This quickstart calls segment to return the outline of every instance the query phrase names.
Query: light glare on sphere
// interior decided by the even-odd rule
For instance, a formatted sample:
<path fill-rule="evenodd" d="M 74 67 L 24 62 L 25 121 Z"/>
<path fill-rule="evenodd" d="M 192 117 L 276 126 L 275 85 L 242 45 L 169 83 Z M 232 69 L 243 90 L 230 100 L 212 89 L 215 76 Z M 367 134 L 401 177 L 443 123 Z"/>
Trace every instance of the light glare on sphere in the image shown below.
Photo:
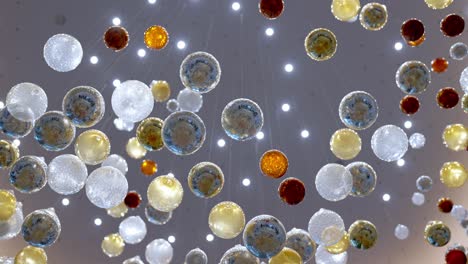
<path fill-rule="evenodd" d="M 311 218 L 308 224 L 308 231 L 314 241 L 318 244 L 322 244 L 326 246 L 330 246 L 340 241 L 345 231 L 345 227 L 344 222 L 340 215 L 333 211 L 322 208 L 314 214 Z M 324 236 L 323 235 L 326 230 L 332 228 L 339 231 L 337 236 L 331 238 L 326 240 L 328 241 L 323 241 Z"/>
<path fill-rule="evenodd" d="M 66 154 L 55 157 L 49 164 L 47 170 L 48 179 L 48 183 L 51 189 L 59 194 L 66 195 L 74 194 L 78 192 L 84 187 L 88 174 L 87 168 L 83 161 L 74 155 L 69 154 Z"/>
<path fill-rule="evenodd" d="M 24 82 L 26 83 L 20 83 L 16 85 L 11 88 L 7 95 L 6 100 L 7 109 L 10 111 L 11 115 L 20 120 L 28 122 L 38 119 L 42 115 L 44 114 L 48 106 L 48 99 L 47 95 L 43 89 L 36 84 L 30 83 Z M 32 115 L 19 112 L 11 110 L 9 106 L 13 106 L 14 105 L 18 105 L 29 108 L 32 114 Z"/>
<path fill-rule="evenodd" d="M 156 239 L 147 245 L 145 253 L 146 260 L 151 264 L 169 264 L 171 261 L 173 257 L 173 249 L 170 243 L 167 241 L 163 239 Z"/>
<path fill-rule="evenodd" d="M 147 85 L 142 82 L 135 80 L 130 80 L 122 83 L 114 89 L 111 100 L 112 108 L 117 116 L 125 121 L 138 122 L 149 116 L 153 109 L 154 101 L 151 90 Z"/>
<path fill-rule="evenodd" d="M 120 235 L 126 243 L 131 244 L 137 244 L 141 242 L 145 237 L 147 233 L 147 229 L 145 223 L 140 216 L 130 216 L 121 222 L 119 226 L 119 233 Z"/>
<path fill-rule="evenodd" d="M 384 161 L 391 162 L 398 160 L 404 156 L 408 149 L 408 139 L 406 133 L 400 128 L 396 126 L 392 125 L 386 125 L 377 129 L 374 133 L 371 140 L 371 147 L 375 155 L 380 159 Z"/>
<path fill-rule="evenodd" d="M 126 196 L 128 192 L 128 183 L 126 178 L 119 170 L 112 167 L 102 167 L 93 171 L 89 176 L 86 182 L 86 195 L 92 204 L 100 208 L 108 209 L 114 207 L 118 205 L 123 201 Z"/>
<path fill-rule="evenodd" d="M 83 55 L 83 51 L 82 47 L 80 43 L 77 39 L 72 36 L 65 34 L 57 34 L 48 39 L 44 47 L 43 53 L 45 61 L 50 67 L 56 71 L 61 72 L 68 72 L 76 69 L 81 62 Z"/>
<path fill-rule="evenodd" d="M 179 109 L 183 111 L 187 111 L 196 113 L 197 112 L 202 108 L 203 104 L 203 98 L 201 94 L 193 91 L 189 88 L 185 88 L 179 92 L 178 97 L 177 95 L 177 100 L 179 104 Z"/>
<path fill-rule="evenodd" d="M 321 197 L 329 201 L 339 201 L 345 199 L 350 193 L 352 189 L 353 185 L 353 179 L 351 174 L 343 165 L 331 163 L 322 167 L 318 172 L 316 176 L 315 183 L 316 188 Z"/>

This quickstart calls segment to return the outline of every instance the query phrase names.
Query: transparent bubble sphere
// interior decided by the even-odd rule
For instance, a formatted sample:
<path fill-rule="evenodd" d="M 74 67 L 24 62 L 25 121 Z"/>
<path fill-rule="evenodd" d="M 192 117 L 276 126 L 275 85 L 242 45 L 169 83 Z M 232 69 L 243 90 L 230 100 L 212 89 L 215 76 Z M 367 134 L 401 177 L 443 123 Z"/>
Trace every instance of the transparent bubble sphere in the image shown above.
<path fill-rule="evenodd" d="M 37 119 L 44 114 L 48 106 L 48 100 L 47 95 L 43 89 L 36 84 L 24 82 L 16 85 L 11 88 L 7 95 L 6 102 L 7 108 L 10 105 L 17 104 L 30 109 L 33 115 L 23 115 L 20 113 L 16 114 L 15 111 L 12 111 L 12 115 L 16 118 L 22 121 L 32 121 Z"/>
<path fill-rule="evenodd" d="M 418 190 L 422 192 L 427 192 L 431 190 L 432 189 L 433 181 L 429 176 L 426 176 L 425 175 L 418 177 L 418 179 L 416 181 L 416 185 Z"/>
<path fill-rule="evenodd" d="M 377 119 L 379 110 L 378 107 L 377 102 L 374 97 L 370 94 L 366 92 L 360 91 L 355 91 L 348 94 L 344 97 L 340 103 L 339 110 L 339 115 L 342 122 L 348 127 L 352 129 L 360 130 L 368 128 L 374 124 Z"/>
<path fill-rule="evenodd" d="M 119 170 L 112 167 L 102 167 L 93 171 L 89 176 L 86 182 L 86 194 L 91 203 L 100 208 L 108 209 L 114 207 L 118 205 L 123 201 L 126 196 L 128 192 L 128 183 L 126 178 Z"/>
<path fill-rule="evenodd" d="M 386 125 L 377 129 L 374 133 L 371 140 L 371 147 L 375 155 L 380 159 L 384 161 L 391 162 L 398 160 L 404 156 L 408 149 L 408 139 L 406 133 L 400 128 L 394 125 Z"/>
<path fill-rule="evenodd" d="M 310 220 L 308 224 L 308 231 L 314 241 L 318 244 L 322 244 L 326 246 L 330 246 L 339 242 L 344 234 L 345 230 L 344 222 L 340 215 L 333 211 L 322 208 L 313 215 Z M 327 229 L 330 229 L 330 227 L 334 227 L 337 230 L 341 230 L 341 236 L 336 236 L 335 239 L 327 241 L 326 245 L 322 240 L 322 236 Z"/>
<path fill-rule="evenodd" d="M 192 249 L 192 250 L 188 252 L 185 258 L 185 263 L 183 264 L 207 264 L 208 262 L 208 258 L 205 252 L 202 250 L 198 248 L 194 249 Z"/>
<path fill-rule="evenodd" d="M 172 113 L 178 111 L 180 109 L 179 106 L 179 102 L 175 99 L 171 99 L 167 101 L 166 105 L 166 109 L 170 112 Z"/>
<path fill-rule="evenodd" d="M 169 222 L 172 217 L 172 211 L 168 212 L 163 212 L 158 210 L 154 208 L 149 204 L 145 207 L 145 215 L 148 221 L 153 224 L 158 225 L 163 225 Z"/>
<path fill-rule="evenodd" d="M 212 55 L 208 53 L 204 52 L 194 52 L 196 53 L 189 54 L 183 61 L 180 67 L 180 77 L 182 82 L 185 87 L 189 88 L 194 91 L 200 93 L 206 93 L 212 90 L 216 87 L 220 80 L 221 74 L 221 70 L 220 65 L 216 58 Z"/>
<path fill-rule="evenodd" d="M 349 195 L 352 190 L 353 186 L 353 178 L 351 173 L 343 165 L 331 163 L 322 167 L 319 171 L 316 176 L 315 183 L 316 188 L 321 197 L 329 201 L 339 201 L 345 199 Z"/>
<path fill-rule="evenodd" d="M 305 263 L 313 258 L 316 250 L 316 245 L 307 231 L 300 229 L 294 228 L 287 233 L 286 243 L 285 246 L 294 250 L 301 256 L 303 262 Z"/>
<path fill-rule="evenodd" d="M 17 104 L 12 104 L 0 110 L 0 130 L 6 135 L 12 138 L 22 138 L 28 135 L 32 130 L 34 126 L 34 120 L 30 121 L 23 121 L 15 117 L 14 114 L 17 116 L 24 117 L 24 119 L 32 119 L 33 114 L 29 107 L 24 106 Z"/>
<path fill-rule="evenodd" d="M 247 249 L 247 248 L 241 245 L 236 245 L 225 252 L 219 264 L 260 264 L 260 260 L 251 254 Z"/>
<path fill-rule="evenodd" d="M 188 88 L 184 88 L 186 89 L 181 90 L 178 95 L 177 97 L 177 101 L 179 105 L 179 108 L 181 111 L 198 112 L 201 108 L 203 104 L 203 98 L 201 94 L 193 91 Z"/>
<path fill-rule="evenodd" d="M 99 122 L 103 118 L 105 111 L 105 104 L 104 99 L 101 93 L 96 89 L 92 87 L 88 86 L 79 86 L 68 91 L 64 98 L 62 102 L 62 106 L 63 112 L 71 121 L 75 126 L 85 128 L 93 126 Z"/>
<path fill-rule="evenodd" d="M 410 146 L 414 149 L 420 149 L 425 146 L 426 140 L 426 139 L 424 135 L 420 133 L 415 133 L 410 136 L 409 141 Z"/>
<path fill-rule="evenodd" d="M 114 111 L 117 116 L 125 121 L 138 122 L 149 116 L 153 109 L 154 105 L 154 101 L 151 90 L 145 83 L 135 80 L 130 80 L 122 83 L 114 89 L 111 100 L 111 104 Z"/>
<path fill-rule="evenodd" d="M 119 155 L 115 154 L 113 154 L 109 156 L 108 155 L 107 159 L 102 162 L 101 166 L 103 167 L 108 166 L 113 167 L 117 169 L 122 172 L 125 176 L 128 171 L 128 165 L 125 159 Z"/>
<path fill-rule="evenodd" d="M 426 90 L 431 81 L 431 74 L 429 68 L 423 63 L 419 61 L 407 61 L 400 66 L 396 73 L 396 83 L 399 88 L 405 93 L 410 94 L 420 94 Z"/>
<path fill-rule="evenodd" d="M 258 104 L 251 100 L 242 98 L 234 100 L 227 104 L 222 113 L 221 119 L 221 123 L 224 130 L 228 136 L 235 140 L 242 141 L 248 140 L 254 138 L 263 126 L 264 120 L 263 113 L 261 109 Z"/>
<path fill-rule="evenodd" d="M 145 253 L 146 260 L 151 264 L 169 264 L 171 261 L 173 257 L 173 249 L 170 243 L 167 241 L 163 239 L 156 239 L 147 245 Z"/>
<path fill-rule="evenodd" d="M 68 72 L 73 70 L 77 68 L 81 62 L 83 55 L 83 51 L 82 47 L 80 43 L 77 39 L 70 35 L 64 34 L 57 34 L 48 39 L 44 46 L 43 53 L 44 58 L 49 67 L 56 71 L 61 72 Z"/>
<path fill-rule="evenodd" d="M 145 223 L 140 216 L 130 216 L 122 221 L 119 226 L 119 233 L 125 242 L 125 243 L 132 244 L 137 244 L 141 242 L 145 237 L 147 233 L 147 229 Z"/>
<path fill-rule="evenodd" d="M 468 53 L 468 47 L 465 43 L 459 42 L 452 45 L 449 51 L 450 55 L 451 58 L 455 60 L 463 60 L 467 57 Z"/>
<path fill-rule="evenodd" d="M 413 204 L 417 206 L 422 206 L 425 202 L 425 198 L 424 194 L 417 192 L 413 193 L 413 194 L 411 199 Z"/>

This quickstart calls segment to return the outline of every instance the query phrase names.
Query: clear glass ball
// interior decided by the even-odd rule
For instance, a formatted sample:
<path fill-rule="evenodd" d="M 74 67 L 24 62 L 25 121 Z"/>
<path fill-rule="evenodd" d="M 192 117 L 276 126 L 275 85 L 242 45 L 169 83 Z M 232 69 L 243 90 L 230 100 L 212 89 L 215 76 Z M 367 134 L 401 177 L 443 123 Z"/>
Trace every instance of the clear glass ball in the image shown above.
<path fill-rule="evenodd" d="M 149 204 L 145 207 L 145 214 L 148 221 L 153 224 L 158 225 L 163 225 L 169 222 L 172 217 L 173 211 L 167 212 L 160 211 L 156 209 Z"/>
<path fill-rule="evenodd" d="M 122 83 L 114 89 L 112 96 L 111 101 L 112 108 L 117 116 L 125 121 L 138 122 L 149 116 L 153 109 L 154 105 L 154 101 L 151 90 L 145 83 L 135 80 L 130 80 Z"/>
<path fill-rule="evenodd" d="M 465 93 L 468 93 L 468 67 L 466 67 L 462 72 L 460 76 L 459 82 L 461 87 Z"/>
<path fill-rule="evenodd" d="M 81 44 L 77 39 L 70 35 L 64 34 L 56 34 L 47 40 L 43 50 L 43 55 L 46 62 L 53 70 L 60 72 L 68 72 L 73 70 L 77 68 L 81 62 L 83 57 L 83 50 Z"/>
<path fill-rule="evenodd" d="M 243 264 L 260 264 L 260 260 L 251 254 L 247 249 L 247 248 L 241 245 L 236 245 L 225 252 L 219 264 L 238 264 L 236 263 Z"/>
<path fill-rule="evenodd" d="M 173 113 L 174 112 L 179 111 L 180 107 L 179 106 L 179 102 L 175 99 L 172 99 L 168 100 L 166 104 L 166 108 L 169 112 Z"/>
<path fill-rule="evenodd" d="M 424 194 L 417 192 L 413 193 L 413 194 L 411 199 L 413 204 L 417 206 L 422 206 L 425 202 L 425 198 Z"/>
<path fill-rule="evenodd" d="M 396 73 L 396 84 L 404 93 L 409 94 L 420 94 L 426 90 L 431 81 L 431 73 L 428 67 L 423 63 L 419 61 L 407 61 L 400 66 Z"/>
<path fill-rule="evenodd" d="M 208 258 L 205 252 L 202 250 L 198 248 L 194 249 L 192 249 L 192 250 L 188 252 L 185 258 L 185 264 L 207 264 L 208 262 Z"/>
<path fill-rule="evenodd" d="M 119 170 L 112 167 L 100 167 L 93 171 L 89 176 L 86 182 L 86 195 L 92 204 L 100 208 L 108 209 L 116 206 L 123 202 L 128 192 L 128 183 L 126 178 Z"/>
<path fill-rule="evenodd" d="M 186 89 L 181 90 L 178 95 L 177 97 L 177 101 L 179 105 L 179 109 L 182 111 L 197 112 L 200 110 L 203 105 L 203 98 L 201 94 L 193 91 L 188 88 L 184 88 Z"/>
<path fill-rule="evenodd" d="M 420 149 L 425 146 L 426 140 L 426 139 L 424 135 L 420 133 L 415 133 L 410 136 L 409 141 L 410 146 L 414 149 Z"/>
<path fill-rule="evenodd" d="M 367 129 L 374 124 L 377 119 L 379 110 L 376 99 L 370 94 L 366 92 L 360 91 L 355 91 L 346 95 L 341 101 L 339 107 L 339 114 L 340 118 L 344 125 L 352 129 L 359 130 Z"/>
<path fill-rule="evenodd" d="M 212 55 L 208 53 L 204 52 L 196 52 L 188 55 L 183 61 L 180 67 L 180 78 L 184 86 L 196 92 L 201 93 L 206 93 L 212 90 L 216 87 L 220 80 L 221 74 L 221 70 L 220 65 L 216 58 Z"/>
<path fill-rule="evenodd" d="M 395 228 L 394 233 L 395 237 L 400 240 L 404 240 L 408 238 L 409 234 L 409 228 L 407 226 L 400 224 L 398 224 Z"/>
<path fill-rule="evenodd" d="M 344 222 L 340 215 L 333 211 L 322 208 L 313 215 L 310 220 L 308 224 L 308 231 L 312 238 L 316 243 L 321 245 L 330 246 L 335 244 L 340 241 L 343 236 L 345 232 L 345 227 Z M 332 227 L 336 230 L 341 231 L 341 237 L 339 234 L 334 239 L 327 241 L 329 243 L 324 243 L 323 239 L 323 235 L 326 230 Z"/>
<path fill-rule="evenodd" d="M 33 130 L 34 124 L 34 120 L 30 121 L 23 121 L 15 117 L 14 115 L 16 112 L 16 116 L 25 117 L 22 119 L 32 119 L 33 115 L 32 111 L 27 107 L 17 104 L 12 104 L 0 110 L 0 130 L 6 135 L 12 138 L 22 138 L 26 136 Z"/>
<path fill-rule="evenodd" d="M 253 101 L 248 99 L 240 98 L 229 102 L 223 110 L 221 118 L 221 123 L 224 130 L 228 136 L 235 140 L 242 141 L 249 140 L 255 137 L 260 130 L 263 126 L 264 120 L 263 113 L 261 109 L 258 104 Z"/>
<path fill-rule="evenodd" d="M 408 139 L 406 133 L 400 128 L 394 125 L 386 125 L 377 129 L 374 133 L 371 140 L 371 147 L 375 155 L 380 159 L 384 161 L 391 162 L 398 160 L 404 156 L 408 149 Z"/>
<path fill-rule="evenodd" d="M 12 166 L 9 171 L 9 179 L 11 184 L 18 192 L 30 194 L 40 191 L 46 184 L 47 182 L 47 166 L 45 162 L 39 158 L 35 156 L 23 156 L 15 162 Z"/>
<path fill-rule="evenodd" d="M 71 121 L 76 127 L 86 128 L 91 127 L 95 125 L 103 118 L 105 111 L 105 104 L 104 99 L 101 93 L 96 89 L 92 87 L 88 86 L 79 86 L 69 90 L 63 99 L 62 104 L 62 108 L 63 112 Z"/>
<path fill-rule="evenodd" d="M 163 239 L 156 239 L 147 245 L 145 253 L 146 259 L 149 263 L 150 264 L 169 264 L 171 261 L 173 257 L 173 249 L 170 243 L 167 241 Z"/>
<path fill-rule="evenodd" d="M 140 216 L 130 216 L 122 221 L 119 226 L 119 233 L 120 235 L 126 243 L 131 244 L 137 244 L 141 242 L 145 237 L 147 233 L 147 229 L 145 223 Z"/>
<path fill-rule="evenodd" d="M 56 214 L 53 208 L 45 209 L 37 210 L 31 213 L 25 217 L 22 227 L 22 235 L 24 239 L 29 245 L 41 248 L 49 247 L 57 241 L 60 235 L 61 231 L 61 225 L 59 219 Z"/>
<path fill-rule="evenodd" d="M 11 88 L 7 95 L 6 102 L 7 107 L 16 104 L 20 105 L 20 106 L 29 108 L 32 114 L 33 115 L 23 115 L 20 113 L 15 113 L 15 111 L 12 111 L 12 115 L 16 118 L 22 121 L 33 121 L 37 119 L 45 113 L 48 106 L 48 100 L 47 95 L 43 89 L 39 86 L 35 84 L 26 82 L 15 85 Z"/>
<path fill-rule="evenodd" d="M 452 45 L 449 52 L 450 53 L 450 57 L 455 60 L 463 60 L 467 57 L 468 53 L 468 47 L 465 43 L 459 42 Z"/>
<path fill-rule="evenodd" d="M 422 192 L 427 192 L 431 190 L 432 189 L 433 181 L 429 176 L 426 176 L 425 175 L 418 177 L 418 178 L 416 182 L 417 189 Z"/>
<path fill-rule="evenodd" d="M 124 158 L 119 155 L 115 154 L 113 154 L 109 156 L 108 155 L 107 159 L 102 162 L 101 166 L 103 167 L 108 166 L 113 167 L 117 169 L 122 172 L 125 176 L 128 171 L 128 166 L 127 162 Z"/>
<path fill-rule="evenodd" d="M 315 180 L 315 185 L 318 192 L 321 197 L 329 201 L 339 201 L 345 199 L 349 195 L 352 190 L 353 186 L 353 178 L 351 173 L 343 165 L 331 163 L 322 167 L 317 174 Z"/>

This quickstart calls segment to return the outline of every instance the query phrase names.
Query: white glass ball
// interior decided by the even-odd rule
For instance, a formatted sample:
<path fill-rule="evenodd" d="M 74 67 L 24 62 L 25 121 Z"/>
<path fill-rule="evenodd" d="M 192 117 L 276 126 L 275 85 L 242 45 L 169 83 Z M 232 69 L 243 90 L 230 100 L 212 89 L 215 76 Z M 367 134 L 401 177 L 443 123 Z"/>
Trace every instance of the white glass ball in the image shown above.
<path fill-rule="evenodd" d="M 345 252 L 338 254 L 332 254 L 328 252 L 325 246 L 321 245 L 317 248 L 317 251 L 315 255 L 315 263 L 318 264 L 346 264 L 348 259 L 347 252 Z"/>
<path fill-rule="evenodd" d="M 410 136 L 409 141 L 410 146 L 414 149 L 420 149 L 425 146 L 426 139 L 424 135 L 420 133 L 415 133 Z"/>
<path fill-rule="evenodd" d="M 173 112 L 179 111 L 180 107 L 179 109 L 179 102 L 175 99 L 171 99 L 167 101 L 166 106 L 167 110 L 172 113 Z"/>
<path fill-rule="evenodd" d="M 394 125 L 386 125 L 377 129 L 374 133 L 371 140 L 371 147 L 375 155 L 380 159 L 384 161 L 391 162 L 398 160 L 404 156 L 408 149 L 408 139 L 406 133 L 400 128 Z"/>
<path fill-rule="evenodd" d="M 72 36 L 65 34 L 57 34 L 48 39 L 44 46 L 43 53 L 44 58 L 47 64 L 54 70 L 60 72 L 68 72 L 76 69 L 81 62 L 83 57 L 83 51 L 82 47 L 80 43 L 77 39 Z"/>
<path fill-rule="evenodd" d="M 125 243 L 132 244 L 137 244 L 141 242 L 145 237 L 147 233 L 147 228 L 145 223 L 140 216 L 130 216 L 122 221 L 119 226 L 119 233 L 125 242 Z"/>
<path fill-rule="evenodd" d="M 55 157 L 49 164 L 47 170 L 48 179 L 48 183 L 51 189 L 59 194 L 66 195 L 74 194 L 78 192 L 84 187 L 86 180 L 88 176 L 88 171 L 86 166 L 81 159 L 74 155 L 69 154 L 66 154 Z"/>
<path fill-rule="evenodd" d="M 198 112 L 201 108 L 203 104 L 203 98 L 201 94 L 193 91 L 189 88 L 185 88 L 179 92 L 178 97 L 177 95 L 177 100 L 179 107 L 180 110 L 183 111 Z"/>
<path fill-rule="evenodd" d="M 454 205 L 452 208 L 451 212 L 450 212 L 453 217 L 458 221 L 462 221 L 466 219 L 467 216 L 468 218 L 468 211 L 461 205 Z"/>
<path fill-rule="evenodd" d="M 425 202 L 425 198 L 424 194 L 418 192 L 414 192 L 416 193 L 413 193 L 412 198 L 412 203 L 417 206 L 422 206 Z"/>
<path fill-rule="evenodd" d="M 318 244 L 322 244 L 328 246 L 335 244 L 340 241 L 344 234 L 345 229 L 344 222 L 340 215 L 333 211 L 322 208 L 313 215 L 310 220 L 308 224 L 308 231 L 314 241 Z M 329 229 L 333 229 L 336 231 L 341 231 L 341 237 L 339 234 L 332 239 L 328 239 L 327 243 L 324 243 L 323 239 L 322 239 Z"/>
<path fill-rule="evenodd" d="M 459 80 L 461 88 L 463 89 L 464 93 L 468 93 L 468 67 L 466 67 L 462 72 L 460 76 L 460 80 Z"/>
<path fill-rule="evenodd" d="M 149 243 L 146 248 L 145 255 L 146 259 L 149 263 L 150 264 L 168 264 L 171 262 L 173 255 L 173 249 L 170 243 L 167 241 L 163 239 L 156 239 Z"/>
<path fill-rule="evenodd" d="M 350 193 L 352 189 L 353 185 L 353 178 L 351 173 L 342 165 L 338 164 L 331 163 L 322 167 L 319 171 L 316 176 L 315 182 L 316 188 L 321 197 L 329 201 L 339 201 L 345 199 Z"/>
<path fill-rule="evenodd" d="M 112 108 L 117 116 L 123 120 L 133 122 L 138 122 L 149 116 L 153 109 L 154 103 L 153 96 L 151 90 L 145 83 L 135 80 L 130 80 L 122 83 L 114 89 L 111 100 Z"/>
<path fill-rule="evenodd" d="M 128 171 L 128 165 L 125 159 L 119 155 L 115 154 L 111 154 L 113 155 L 108 156 L 106 160 L 105 159 L 101 165 L 101 167 L 109 166 L 117 169 L 123 173 L 125 176 Z"/>
<path fill-rule="evenodd" d="M 452 45 L 449 52 L 450 53 L 450 57 L 455 60 L 462 60 L 466 58 L 468 54 L 468 47 L 465 43 L 459 42 Z"/>
<path fill-rule="evenodd" d="M 395 228 L 394 233 L 395 237 L 400 240 L 404 240 L 408 238 L 409 234 L 409 228 L 407 226 L 400 224 L 398 224 Z"/>
<path fill-rule="evenodd" d="M 44 114 L 47 109 L 48 105 L 48 100 L 47 95 L 43 89 L 37 85 L 32 83 L 21 83 L 12 87 L 8 93 L 6 98 L 6 102 L 7 108 L 11 105 L 17 104 L 23 107 L 23 108 L 30 109 L 32 116 L 28 113 L 27 114 L 21 113 L 17 113 L 17 111 L 13 111 L 9 108 L 8 109 L 11 114 L 16 118 L 20 120 L 29 122 L 37 119 Z"/>
<path fill-rule="evenodd" d="M 124 175 L 119 170 L 112 167 L 106 166 L 108 167 L 101 167 L 93 171 L 89 176 L 86 182 L 86 194 L 91 203 L 100 208 L 108 209 L 116 206 L 123 202 L 128 192 L 128 184 L 127 180 Z"/>
<path fill-rule="evenodd" d="M 21 229 L 24 219 L 22 204 L 21 202 L 17 202 L 15 212 L 13 216 L 9 219 L 6 221 L 0 221 L 0 241 L 3 240 L 7 240 L 11 239 L 15 237 L 20 233 Z M 2 263 L 1 260 L 0 263 Z"/>
<path fill-rule="evenodd" d="M 207 264 L 208 262 L 208 258 L 205 252 L 202 250 L 198 248 L 194 249 L 192 249 L 192 250 L 188 252 L 185 258 L 185 263 L 183 264 Z"/>
<path fill-rule="evenodd" d="M 128 259 L 123 262 L 123 264 L 144 264 L 144 263 L 139 256 L 135 256 L 135 257 Z"/>
<path fill-rule="evenodd" d="M 114 124 L 117 130 L 122 131 L 127 131 L 129 132 L 133 130 L 134 126 L 134 122 L 128 121 L 126 121 L 120 118 L 116 118 L 115 120 L 114 118 Z"/>

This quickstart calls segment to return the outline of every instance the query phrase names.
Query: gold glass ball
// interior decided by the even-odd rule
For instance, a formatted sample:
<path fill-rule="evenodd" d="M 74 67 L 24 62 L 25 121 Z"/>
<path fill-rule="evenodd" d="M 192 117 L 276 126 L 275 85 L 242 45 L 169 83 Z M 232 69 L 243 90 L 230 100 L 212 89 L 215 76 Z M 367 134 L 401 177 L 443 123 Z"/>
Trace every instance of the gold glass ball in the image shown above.
<path fill-rule="evenodd" d="M 151 206 L 156 209 L 163 212 L 171 212 L 179 206 L 182 201 L 183 197 L 183 188 L 181 184 L 174 176 L 168 175 L 164 175 L 156 178 L 149 184 L 147 192 L 148 201 Z"/>
<path fill-rule="evenodd" d="M 449 242 L 451 238 L 451 232 L 449 227 L 442 222 L 440 221 L 430 221 L 426 226 L 424 232 L 424 237 L 426 241 L 427 242 L 431 245 L 435 247 L 442 247 L 449 243 Z"/>
<path fill-rule="evenodd" d="M 231 239 L 237 237 L 241 233 L 244 228 L 245 224 L 245 216 L 243 211 L 240 206 L 233 202 L 226 201 L 218 204 L 214 206 L 210 212 L 208 222 L 209 222 L 209 226 L 213 233 L 217 236 L 224 239 Z"/>
<path fill-rule="evenodd" d="M 102 242 L 101 247 L 102 250 L 107 256 L 112 257 L 116 257 L 122 254 L 124 250 L 125 246 L 124 240 L 123 239 L 119 234 L 115 233 L 116 234 L 111 234 L 105 237 L 104 238 Z"/>
<path fill-rule="evenodd" d="M 453 0 L 425 0 L 425 1 L 428 6 L 429 7 L 433 9 L 443 9 L 447 7 L 453 3 Z"/>
<path fill-rule="evenodd" d="M 468 130 L 461 124 L 455 124 L 447 126 L 444 130 L 442 137 L 443 137 L 443 141 L 446 147 L 452 150 L 456 151 L 467 150 L 468 144 Z"/>
<path fill-rule="evenodd" d="M 151 49 L 154 49 L 159 50 L 165 48 L 169 41 L 169 35 L 165 28 L 161 26 L 157 25 L 155 25 L 150 27 L 145 31 L 144 36 L 144 41 L 147 47 Z"/>
<path fill-rule="evenodd" d="M 80 134 L 76 141 L 75 146 L 75 152 L 78 157 L 85 163 L 89 165 L 96 165 L 101 163 L 109 156 L 111 148 L 111 144 L 106 134 L 98 130 L 88 130 Z"/>
<path fill-rule="evenodd" d="M 45 251 L 41 248 L 34 247 L 30 246 L 28 246 L 24 248 L 16 255 L 14 262 L 14 264 L 47 264 L 47 256 Z"/>
<path fill-rule="evenodd" d="M 468 176 L 468 174 L 465 168 L 461 163 L 457 162 L 448 162 L 444 163 L 440 171 L 440 179 L 443 184 L 450 188 L 457 188 L 463 186 L 467 180 Z"/>
<path fill-rule="evenodd" d="M 271 264 L 303 264 L 302 259 L 300 255 L 294 250 L 290 248 L 286 247 L 284 247 L 279 253 L 271 258 L 268 263 Z"/>
<path fill-rule="evenodd" d="M 16 162 L 20 155 L 19 149 L 11 143 L 5 140 L 0 140 L 0 169 L 5 168 L 9 168 L 12 164 Z"/>
<path fill-rule="evenodd" d="M 13 193 L 9 191 L 5 190 L 0 190 L 0 221 L 6 221 L 10 219 L 15 213 L 16 208 L 17 204 L 17 201 Z"/>
<path fill-rule="evenodd" d="M 360 136 L 354 131 L 350 129 L 340 129 L 335 132 L 332 136 L 330 142 L 330 148 L 334 155 L 340 159 L 345 160 L 349 160 L 354 158 L 360 153 L 362 144 Z"/>
<path fill-rule="evenodd" d="M 163 120 L 154 117 L 150 117 L 143 120 L 139 125 L 137 129 L 136 134 L 138 141 L 143 147 L 149 151 L 157 151 L 163 149 L 164 145 L 161 134 L 163 124 Z"/>
<path fill-rule="evenodd" d="M 107 210 L 107 214 L 114 218 L 120 218 L 124 217 L 127 213 L 128 212 L 128 208 L 124 202 L 122 202 L 122 203 L 112 208 L 108 209 Z"/>
<path fill-rule="evenodd" d="M 129 157 L 133 158 L 134 159 L 140 159 L 144 157 L 146 155 L 147 151 L 142 144 L 141 145 L 136 137 L 133 137 L 128 140 L 126 147 L 126 151 Z"/>
<path fill-rule="evenodd" d="M 377 230 L 375 226 L 371 222 L 363 220 L 358 220 L 353 223 L 349 228 L 348 232 L 350 243 L 352 246 L 358 249 L 365 250 L 372 248 L 376 244 L 378 236 Z"/>
<path fill-rule="evenodd" d="M 349 240 L 349 236 L 347 232 L 344 232 L 344 234 L 341 240 L 335 244 L 327 247 L 326 248 L 327 251 L 332 254 L 340 254 L 344 252 L 346 252 L 349 247 L 350 243 Z"/>
<path fill-rule="evenodd" d="M 158 81 L 153 81 L 150 85 L 154 99 L 157 102 L 163 102 L 169 99 L 169 98 L 171 94 L 171 90 L 170 86 L 168 82 L 163 80 L 156 80 Z"/>
<path fill-rule="evenodd" d="M 357 17 L 359 10 L 361 6 L 359 0 L 333 0 L 332 3 L 331 7 L 331 11 L 335 18 L 341 21 L 345 21 L 347 22 L 352 21 Z"/>

